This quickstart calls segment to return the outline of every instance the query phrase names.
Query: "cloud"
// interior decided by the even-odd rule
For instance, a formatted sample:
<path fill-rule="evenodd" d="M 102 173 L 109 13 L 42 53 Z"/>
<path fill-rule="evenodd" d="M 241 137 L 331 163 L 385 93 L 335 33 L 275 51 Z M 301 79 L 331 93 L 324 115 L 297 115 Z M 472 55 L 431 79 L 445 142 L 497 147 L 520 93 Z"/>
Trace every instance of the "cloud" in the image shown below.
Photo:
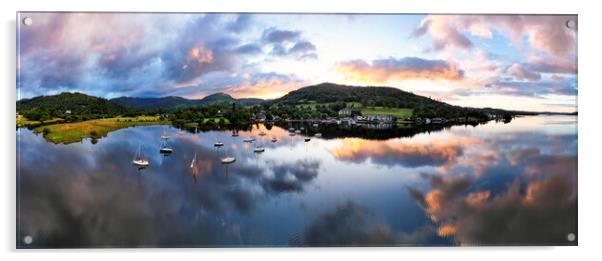
<path fill-rule="evenodd" d="M 488 84 L 484 87 L 491 88 L 489 92 L 500 94 L 520 96 L 535 97 L 545 98 L 545 96 L 552 94 L 573 96 L 577 95 L 577 82 L 575 77 L 567 77 L 562 80 L 556 79 L 549 79 L 541 80 L 536 82 L 532 81 L 513 81 L 512 79 L 502 80 Z"/>
<path fill-rule="evenodd" d="M 442 237 L 452 239 L 462 245 L 570 245 L 575 243 L 566 241 L 566 236 L 570 233 L 576 233 L 576 193 L 574 179 L 576 172 L 570 171 L 541 172 L 536 177 L 526 176 L 527 180 L 522 182 L 518 177 L 504 189 L 493 191 L 479 188 L 479 180 L 465 176 L 426 176 L 429 180 L 429 188 L 426 192 L 413 188 L 408 188 L 408 192 L 422 208 L 430 219 L 437 224 L 437 234 Z M 572 164 L 559 165 L 561 169 L 571 168 Z"/>
<path fill-rule="evenodd" d="M 317 59 L 316 46 L 308 40 L 303 38 L 301 31 L 283 30 L 272 27 L 265 30 L 262 35 L 262 41 L 271 48 L 270 54 L 277 57 L 294 57 L 303 60 L 308 60 Z"/>
<path fill-rule="evenodd" d="M 433 50 L 440 50 L 448 48 L 467 49 L 475 45 L 467 38 L 466 34 L 482 38 L 491 38 L 494 30 L 508 37 L 518 44 L 522 43 L 522 37 L 526 37 L 528 42 L 531 47 L 557 57 L 574 54 L 576 46 L 576 29 L 566 28 L 566 22 L 570 19 L 577 21 L 577 16 L 549 15 L 429 15 L 415 28 L 413 35 L 418 37 L 429 33 L 433 40 Z"/>
<path fill-rule="evenodd" d="M 331 150 L 332 155 L 338 159 L 360 163 L 369 159 L 374 163 L 392 166 L 397 165 L 408 167 L 437 166 L 452 163 L 463 154 L 465 147 L 474 145 L 480 141 L 470 138 L 453 137 L 448 139 L 433 139 L 427 144 L 416 142 L 408 142 L 402 139 L 392 139 L 385 141 L 377 141 L 352 138 L 342 139 L 338 146 Z"/>
<path fill-rule="evenodd" d="M 279 193 L 288 192 L 299 192 L 303 191 L 304 185 L 310 182 L 318 176 L 318 170 L 320 166 L 320 161 L 299 160 L 291 164 L 281 164 L 273 163 L 272 169 L 273 177 L 269 178 L 265 178 L 262 182 L 264 187 L 268 193 L 271 192 Z"/>
<path fill-rule="evenodd" d="M 144 127 L 145 131 L 126 129 L 111 134 L 114 139 L 101 139 L 97 145 L 102 147 L 92 153 L 81 153 L 80 149 L 62 150 L 44 141 L 42 137 L 36 137 L 30 132 L 24 133 L 19 153 L 28 157 L 20 157 L 20 189 L 28 192 L 19 195 L 21 217 L 17 228 L 20 235 L 32 235 L 34 242 L 30 247 L 167 247 L 187 245 L 205 246 L 226 243 L 234 245 L 243 243 L 235 232 L 240 225 L 230 218 L 232 214 L 249 216 L 264 201 L 282 194 L 302 191 L 318 177 L 320 162 L 316 160 L 303 160 L 288 162 L 266 162 L 274 166 L 270 168 L 261 168 L 254 163 L 240 160 L 226 169 L 219 161 L 221 154 L 212 147 L 204 147 L 198 137 L 193 135 L 174 138 L 169 143 L 177 149 L 178 157 L 160 158 L 152 139 L 163 131 L 163 127 Z M 131 166 L 131 158 L 138 146 L 126 138 L 134 133 L 151 142 L 141 148 L 148 155 L 152 167 L 139 172 Z M 196 169 L 189 169 L 191 159 L 196 153 L 198 161 Z M 245 227 L 246 231 L 253 231 L 253 227 Z M 248 153 L 234 151 L 230 153 Z"/>
<path fill-rule="evenodd" d="M 235 51 L 240 54 L 248 54 L 252 55 L 254 54 L 258 54 L 262 52 L 261 46 L 257 44 L 253 43 L 248 43 L 250 44 L 245 44 L 238 47 L 237 47 Z"/>
<path fill-rule="evenodd" d="M 541 79 L 541 75 L 538 73 L 530 71 L 524 68 L 520 65 L 515 63 L 506 70 L 507 74 L 514 76 L 517 80 L 521 80 L 538 81 Z"/>
<path fill-rule="evenodd" d="M 262 54 L 262 44 L 247 40 L 243 41 L 240 34 L 254 24 L 251 15 L 209 14 L 180 15 L 160 14 L 114 14 L 36 13 L 27 15 L 36 20 L 36 26 L 22 28 L 20 35 L 19 91 L 22 97 L 57 93 L 61 91 L 78 91 L 104 97 L 127 96 L 184 95 L 210 90 L 201 88 L 208 84 L 214 89 L 223 91 L 223 86 L 216 86 L 218 82 L 227 83 L 227 79 L 209 83 L 209 79 L 215 80 L 215 75 L 226 75 L 242 69 L 254 72 L 258 70 L 248 61 L 248 56 Z M 308 57 L 314 54 L 305 42 L 300 42 L 294 52 L 294 56 Z M 284 33 L 275 32 L 269 39 L 288 39 Z"/>
<path fill-rule="evenodd" d="M 237 33 L 240 33 L 247 29 L 252 23 L 253 16 L 250 14 L 238 14 L 235 20 L 230 23 L 227 27 L 230 31 Z"/>
<path fill-rule="evenodd" d="M 250 97 L 268 99 L 272 99 L 280 97 L 291 91 L 300 88 L 307 83 L 291 75 L 286 75 L 274 73 L 251 73 L 249 74 L 243 74 L 241 78 L 238 74 L 236 82 L 224 86 L 224 90 L 228 93 L 237 98 Z"/>
<path fill-rule="evenodd" d="M 532 56 L 527 59 L 527 62 L 523 64 L 527 69 L 538 72 L 543 73 L 550 73 L 573 74 L 577 74 L 577 61 L 572 57 L 561 59 L 546 59 L 542 57 L 538 56 Z"/>
<path fill-rule="evenodd" d="M 274 43 L 293 42 L 297 41 L 300 37 L 301 36 L 301 32 L 299 31 L 283 30 L 272 27 L 265 30 L 264 31 L 262 37 L 263 40 L 268 43 Z"/>
<path fill-rule="evenodd" d="M 398 59 L 391 57 L 392 58 L 374 60 L 370 63 L 360 59 L 341 62 L 335 65 L 333 69 L 337 72 L 349 79 L 379 83 L 385 83 L 391 80 L 422 79 L 439 80 L 458 80 L 463 79 L 464 71 L 458 68 L 455 64 L 441 60 L 430 60 L 413 57 L 407 57 Z"/>
<path fill-rule="evenodd" d="M 296 43 L 295 44 L 288 52 L 292 54 L 299 53 L 306 53 L 312 51 L 316 51 L 316 47 L 311 42 L 305 41 L 300 41 Z"/>
<path fill-rule="evenodd" d="M 394 244 L 394 239 L 387 226 L 379 222 L 364 208 L 352 202 L 338 205 L 334 210 L 325 213 L 307 227 L 304 233 L 303 241 L 300 245 L 308 246 L 389 246 Z"/>
<path fill-rule="evenodd" d="M 433 38 L 433 50 L 438 51 L 447 48 L 469 49 L 473 47 L 473 43 L 463 34 L 449 23 L 444 17 L 438 16 L 429 16 L 423 20 L 419 26 L 413 31 L 412 35 L 415 37 L 419 37 L 429 32 Z"/>

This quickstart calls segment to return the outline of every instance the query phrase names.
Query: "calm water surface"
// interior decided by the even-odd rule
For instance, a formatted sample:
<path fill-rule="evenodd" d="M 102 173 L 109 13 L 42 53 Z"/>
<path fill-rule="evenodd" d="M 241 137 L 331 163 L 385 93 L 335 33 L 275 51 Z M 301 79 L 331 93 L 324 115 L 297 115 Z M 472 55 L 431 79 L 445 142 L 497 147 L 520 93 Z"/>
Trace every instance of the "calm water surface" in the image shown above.
<path fill-rule="evenodd" d="M 141 247 L 296 246 L 465 245 L 575 245 L 566 238 L 568 234 L 577 232 L 577 118 L 573 116 L 533 116 L 518 118 L 507 124 L 493 122 L 477 126 L 457 126 L 439 131 L 383 140 L 360 138 L 314 138 L 306 143 L 301 135 L 290 137 L 286 129 L 274 126 L 270 131 L 261 125 L 232 138 L 228 130 L 179 134 L 176 128 L 167 128 L 174 153 L 163 157 L 159 152 L 164 126 L 151 126 L 122 129 L 111 133 L 93 145 L 89 140 L 67 145 L 50 143 L 26 129 L 18 129 L 18 194 L 17 241 L 19 247 Z M 139 143 L 150 164 L 149 168 L 138 170 L 131 163 Z M 234 164 L 222 165 L 219 159 L 227 154 L 237 158 Z M 265 152 L 260 154 L 252 152 L 257 143 L 265 145 Z M 244 143 L 243 139 L 250 136 L 258 138 L 256 143 Z M 33 240 L 29 246 L 21 242 L 28 234 Z M 218 140 L 226 143 L 223 149 L 212 145 Z M 189 168 L 196 152 L 197 165 Z M 268 133 L 263 138 L 257 134 L 262 130 Z M 278 143 L 269 142 L 272 137 L 278 138 Z"/>

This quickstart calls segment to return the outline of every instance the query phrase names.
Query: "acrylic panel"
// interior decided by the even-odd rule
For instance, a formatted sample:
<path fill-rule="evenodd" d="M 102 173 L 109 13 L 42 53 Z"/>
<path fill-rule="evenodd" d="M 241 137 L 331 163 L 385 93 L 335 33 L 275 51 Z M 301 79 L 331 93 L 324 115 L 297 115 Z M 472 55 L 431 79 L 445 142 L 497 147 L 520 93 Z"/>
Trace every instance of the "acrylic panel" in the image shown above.
<path fill-rule="evenodd" d="M 379 14 L 243 13 L 113 13 L 21 12 L 17 14 L 17 93 L 16 102 L 17 172 L 17 248 L 307 247 L 428 246 L 510 246 L 577 245 L 577 15 Z"/>

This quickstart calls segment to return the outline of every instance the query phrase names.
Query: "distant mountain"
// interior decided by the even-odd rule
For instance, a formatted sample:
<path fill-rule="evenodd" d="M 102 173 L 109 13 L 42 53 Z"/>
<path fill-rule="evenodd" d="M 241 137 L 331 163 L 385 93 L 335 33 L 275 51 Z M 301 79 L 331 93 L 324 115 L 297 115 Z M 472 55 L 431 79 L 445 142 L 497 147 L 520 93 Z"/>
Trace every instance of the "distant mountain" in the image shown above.
<path fill-rule="evenodd" d="M 88 115 L 101 115 L 110 116 L 128 113 L 129 109 L 103 98 L 96 97 L 77 92 L 73 93 L 64 92 L 57 95 L 40 96 L 28 99 L 19 100 L 16 104 L 17 112 L 21 113 L 34 111 L 52 115 L 65 114 L 67 111 L 69 114 Z"/>
<path fill-rule="evenodd" d="M 231 96 L 227 94 L 219 92 L 220 93 L 215 93 L 207 96 L 201 99 L 200 103 L 204 105 L 216 104 L 220 104 L 236 102 L 237 100 L 235 99 Z"/>
<path fill-rule="evenodd" d="M 169 97 L 151 98 L 123 97 L 111 99 L 111 101 L 125 107 L 142 110 L 152 110 L 159 109 L 168 110 L 181 108 L 185 108 L 195 106 L 200 104 L 200 100 L 186 99 L 181 97 L 173 96 L 167 96 Z"/>
<path fill-rule="evenodd" d="M 157 109 L 170 110 L 185 108 L 201 105 L 230 104 L 234 102 L 244 105 L 252 105 L 257 104 L 263 101 L 262 99 L 248 98 L 236 99 L 225 93 L 216 93 L 207 96 L 201 99 L 187 99 L 182 97 L 172 96 L 156 98 L 146 98 L 126 97 L 122 97 L 111 99 L 111 101 L 123 106 L 130 108 L 142 110 L 153 110 Z"/>

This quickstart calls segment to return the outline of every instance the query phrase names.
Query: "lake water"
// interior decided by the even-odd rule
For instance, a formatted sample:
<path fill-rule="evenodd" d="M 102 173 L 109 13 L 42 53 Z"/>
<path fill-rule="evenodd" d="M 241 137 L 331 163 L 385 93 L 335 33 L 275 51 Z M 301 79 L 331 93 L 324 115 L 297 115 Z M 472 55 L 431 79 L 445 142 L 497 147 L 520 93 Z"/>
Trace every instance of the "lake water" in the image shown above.
<path fill-rule="evenodd" d="M 163 247 L 312 246 L 483 245 L 576 245 L 577 226 L 577 116 L 530 116 L 517 118 L 508 124 L 492 122 L 477 126 L 459 126 L 402 137 L 375 139 L 326 135 L 304 143 L 303 135 L 289 136 L 288 130 L 275 126 L 269 130 L 262 126 L 239 132 L 240 137 L 232 137 L 229 130 L 179 134 L 176 128 L 167 128 L 174 151 L 169 157 L 159 154 L 160 137 L 166 128 L 157 125 L 117 130 L 93 144 L 88 140 L 72 144 L 52 144 L 27 129 L 18 129 L 17 167 L 17 243 L 19 247 Z M 150 167 L 138 171 L 131 163 L 139 144 L 144 155 L 150 161 Z M 236 157 L 236 163 L 222 166 L 219 159 L 226 154 Z M 257 143 L 265 145 L 265 152 L 259 154 L 252 152 Z M 243 139 L 251 135 L 259 139 L 256 143 L 244 143 Z M 214 143 L 219 140 L 225 143 L 224 148 L 215 148 Z M 26 235 L 32 238 L 31 244 L 22 243 Z M 195 153 L 197 165 L 189 168 Z M 261 138 L 258 134 L 261 129 L 268 134 Z M 278 143 L 269 142 L 272 137 L 278 138 Z"/>

